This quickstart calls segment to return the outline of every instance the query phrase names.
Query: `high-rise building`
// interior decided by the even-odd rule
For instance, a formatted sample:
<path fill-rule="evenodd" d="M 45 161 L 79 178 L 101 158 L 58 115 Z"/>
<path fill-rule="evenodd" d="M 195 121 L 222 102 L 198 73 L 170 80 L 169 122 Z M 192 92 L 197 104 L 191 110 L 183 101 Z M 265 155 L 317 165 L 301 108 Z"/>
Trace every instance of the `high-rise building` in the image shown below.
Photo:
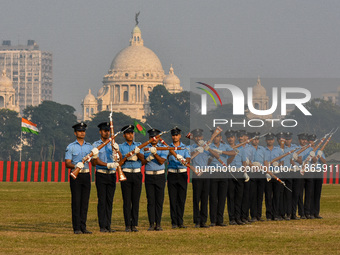
<path fill-rule="evenodd" d="M 7 77 L 11 80 L 16 93 L 16 100 L 21 112 L 28 106 L 37 106 L 44 100 L 52 100 L 52 53 L 39 50 L 39 47 L 34 40 L 28 40 L 27 45 L 11 45 L 11 40 L 4 40 L 0 48 L 0 69 L 5 70 Z"/>

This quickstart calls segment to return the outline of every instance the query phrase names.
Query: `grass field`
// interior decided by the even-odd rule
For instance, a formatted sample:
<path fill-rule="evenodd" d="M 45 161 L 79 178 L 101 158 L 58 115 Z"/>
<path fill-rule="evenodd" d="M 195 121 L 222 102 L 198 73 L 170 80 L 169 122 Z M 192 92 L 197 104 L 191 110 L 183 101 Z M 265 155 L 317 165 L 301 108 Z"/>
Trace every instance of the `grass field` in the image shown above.
<path fill-rule="evenodd" d="M 44 254 L 48 253 L 63 254 L 143 254 L 204 253 L 235 254 L 256 253 L 335 254 L 340 252 L 340 185 L 323 185 L 321 212 L 324 220 L 308 220 L 252 223 L 252 225 L 238 226 L 217 227 L 206 229 L 194 229 L 192 221 L 192 194 L 191 185 L 189 185 L 185 215 L 185 224 L 190 228 L 171 230 L 168 195 L 166 191 L 162 224 L 164 231 L 160 232 L 146 232 L 148 226 L 145 189 L 143 188 L 140 206 L 139 233 L 124 233 L 121 190 L 118 184 L 114 201 L 114 207 L 112 227 L 118 231 L 114 233 L 100 233 L 97 221 L 96 208 L 97 204 L 96 191 L 94 184 L 92 186 L 87 225 L 89 230 L 93 231 L 93 235 L 74 235 L 72 231 L 69 183 L 0 183 L 0 254 Z"/>

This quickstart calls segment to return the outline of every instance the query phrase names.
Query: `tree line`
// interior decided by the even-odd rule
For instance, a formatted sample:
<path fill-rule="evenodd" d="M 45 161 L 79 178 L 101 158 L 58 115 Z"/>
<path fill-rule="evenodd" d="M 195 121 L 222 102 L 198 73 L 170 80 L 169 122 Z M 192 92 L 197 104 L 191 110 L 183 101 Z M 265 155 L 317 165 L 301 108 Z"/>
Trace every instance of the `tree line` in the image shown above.
<path fill-rule="evenodd" d="M 77 121 L 74 107 L 57 103 L 52 101 L 44 101 L 40 105 L 27 107 L 23 112 L 23 117 L 35 123 L 40 131 L 39 135 L 27 133 L 23 133 L 23 137 L 25 142 L 22 149 L 22 161 L 63 161 L 66 146 L 75 140 L 72 127 Z M 151 113 L 147 116 L 145 124 L 120 112 L 114 112 L 113 117 L 115 132 L 119 131 L 124 125 L 133 124 L 136 120 L 148 130 L 150 126 L 163 131 L 168 130 L 176 126 L 182 130 L 182 138 L 184 143 L 190 143 L 184 136 L 194 127 L 198 127 L 207 130 L 197 109 L 195 109 L 200 106 L 190 103 L 193 98 L 192 102 L 197 100 L 198 95 L 185 91 L 175 94 L 170 94 L 162 84 L 154 88 L 150 95 L 150 103 Z M 291 112 L 287 118 L 291 118 L 298 119 L 303 124 L 293 129 L 294 136 L 300 132 L 315 133 L 320 136 L 328 132 L 331 128 L 340 126 L 340 107 L 321 99 L 313 99 L 304 106 L 312 113 L 312 116 L 305 116 L 297 109 Z M 0 109 L 0 160 L 6 160 L 19 161 L 19 155 L 21 128 L 21 119 L 18 113 L 5 109 Z M 92 143 L 99 139 L 99 135 L 97 125 L 102 122 L 109 121 L 109 111 L 103 111 L 95 115 L 91 120 L 86 122 L 88 126 L 85 140 Z M 222 118 L 232 118 L 237 119 L 232 114 L 232 104 L 226 104 L 208 112 L 208 116 L 219 116 Z M 325 150 L 326 155 L 330 155 L 340 150 L 340 130 L 334 136 Z M 275 128 L 271 129 L 267 126 L 256 130 L 252 129 L 248 131 L 260 131 L 261 133 L 282 131 L 282 128 Z M 136 141 L 145 141 L 147 138 L 140 134 L 136 134 Z M 124 140 L 122 136 L 117 136 L 116 141 L 121 144 Z M 170 134 L 167 134 L 162 137 L 170 142 Z M 224 125 L 223 130 L 228 128 Z M 211 135 L 209 133 L 206 138 Z"/>

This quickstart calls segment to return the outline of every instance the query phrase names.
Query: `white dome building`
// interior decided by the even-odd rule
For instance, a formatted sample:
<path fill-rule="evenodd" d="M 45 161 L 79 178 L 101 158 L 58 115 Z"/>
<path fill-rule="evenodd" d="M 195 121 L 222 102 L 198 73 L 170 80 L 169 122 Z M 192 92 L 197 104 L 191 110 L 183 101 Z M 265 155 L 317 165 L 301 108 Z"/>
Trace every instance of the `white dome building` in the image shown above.
<path fill-rule="evenodd" d="M 0 80 L 0 109 L 7 109 L 19 112 L 20 111 L 19 107 L 16 103 L 15 94 L 15 90 L 12 84 L 12 83 L 11 79 L 7 77 L 6 72 L 4 69 L 1 77 Z"/>
<path fill-rule="evenodd" d="M 253 105 L 255 109 L 260 110 L 267 110 L 269 106 L 269 98 L 266 94 L 266 89 L 262 86 L 260 78 L 258 76 L 257 83 L 253 88 Z M 249 112 L 248 111 L 247 116 L 250 119 L 254 118 L 265 119 L 270 118 L 273 116 L 271 115 L 266 115 L 260 116 L 252 114 L 254 113 Z"/>
<path fill-rule="evenodd" d="M 90 120 L 92 116 L 98 112 L 98 105 L 97 100 L 93 94 L 91 93 L 91 89 L 89 89 L 89 91 L 82 102 L 83 116 L 83 120 Z"/>
<path fill-rule="evenodd" d="M 90 104 L 87 104 L 84 99 L 82 104 L 83 108 L 83 120 L 88 120 L 96 113 L 101 111 L 110 110 L 112 105 L 113 111 L 117 112 L 121 112 L 134 118 L 144 121 L 150 111 L 149 102 L 149 94 L 155 86 L 164 84 L 170 93 L 177 93 L 182 91 L 178 77 L 173 73 L 173 69 L 171 66 L 169 75 L 165 76 L 161 61 L 153 51 L 144 46 L 140 28 L 136 25 L 133 30 L 129 46 L 121 50 L 115 57 L 112 62 L 107 75 L 103 77 L 103 86 L 99 91 L 96 98 L 97 104 L 97 111 L 94 110 L 92 114 Z M 90 109 L 88 116 L 86 108 Z M 95 101 L 91 96 L 91 103 Z M 91 106 L 95 107 L 93 103 Z"/>

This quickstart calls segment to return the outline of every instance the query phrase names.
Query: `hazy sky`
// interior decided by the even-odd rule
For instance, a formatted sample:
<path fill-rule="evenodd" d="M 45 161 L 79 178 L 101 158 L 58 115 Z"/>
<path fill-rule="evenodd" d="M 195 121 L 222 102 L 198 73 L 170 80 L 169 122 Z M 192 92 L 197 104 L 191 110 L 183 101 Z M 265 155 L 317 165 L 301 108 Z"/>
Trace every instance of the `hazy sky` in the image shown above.
<path fill-rule="evenodd" d="M 318 0 L 298 1 L 294 0 L 276 1 L 269 0 L 227 1 L 168 1 L 60 0 L 56 1 L 42 0 L 0 0 L 1 13 L 0 20 L 0 40 L 11 40 L 13 44 L 26 44 L 28 39 L 34 39 L 42 50 L 53 52 L 53 100 L 74 106 L 80 112 L 81 102 L 90 87 L 96 95 L 115 55 L 122 49 L 128 46 L 132 30 L 135 24 L 135 13 L 140 11 L 139 24 L 144 41 L 144 45 L 154 51 L 160 59 L 167 74 L 171 63 L 184 88 L 189 89 L 190 77 L 213 77 L 254 78 L 254 86 L 258 75 L 265 78 L 338 78 L 340 69 L 340 1 L 322 1 Z M 327 88 L 317 86 L 313 89 L 329 91 L 340 85 L 331 83 Z M 271 84 L 262 84 L 266 87 Z"/>

